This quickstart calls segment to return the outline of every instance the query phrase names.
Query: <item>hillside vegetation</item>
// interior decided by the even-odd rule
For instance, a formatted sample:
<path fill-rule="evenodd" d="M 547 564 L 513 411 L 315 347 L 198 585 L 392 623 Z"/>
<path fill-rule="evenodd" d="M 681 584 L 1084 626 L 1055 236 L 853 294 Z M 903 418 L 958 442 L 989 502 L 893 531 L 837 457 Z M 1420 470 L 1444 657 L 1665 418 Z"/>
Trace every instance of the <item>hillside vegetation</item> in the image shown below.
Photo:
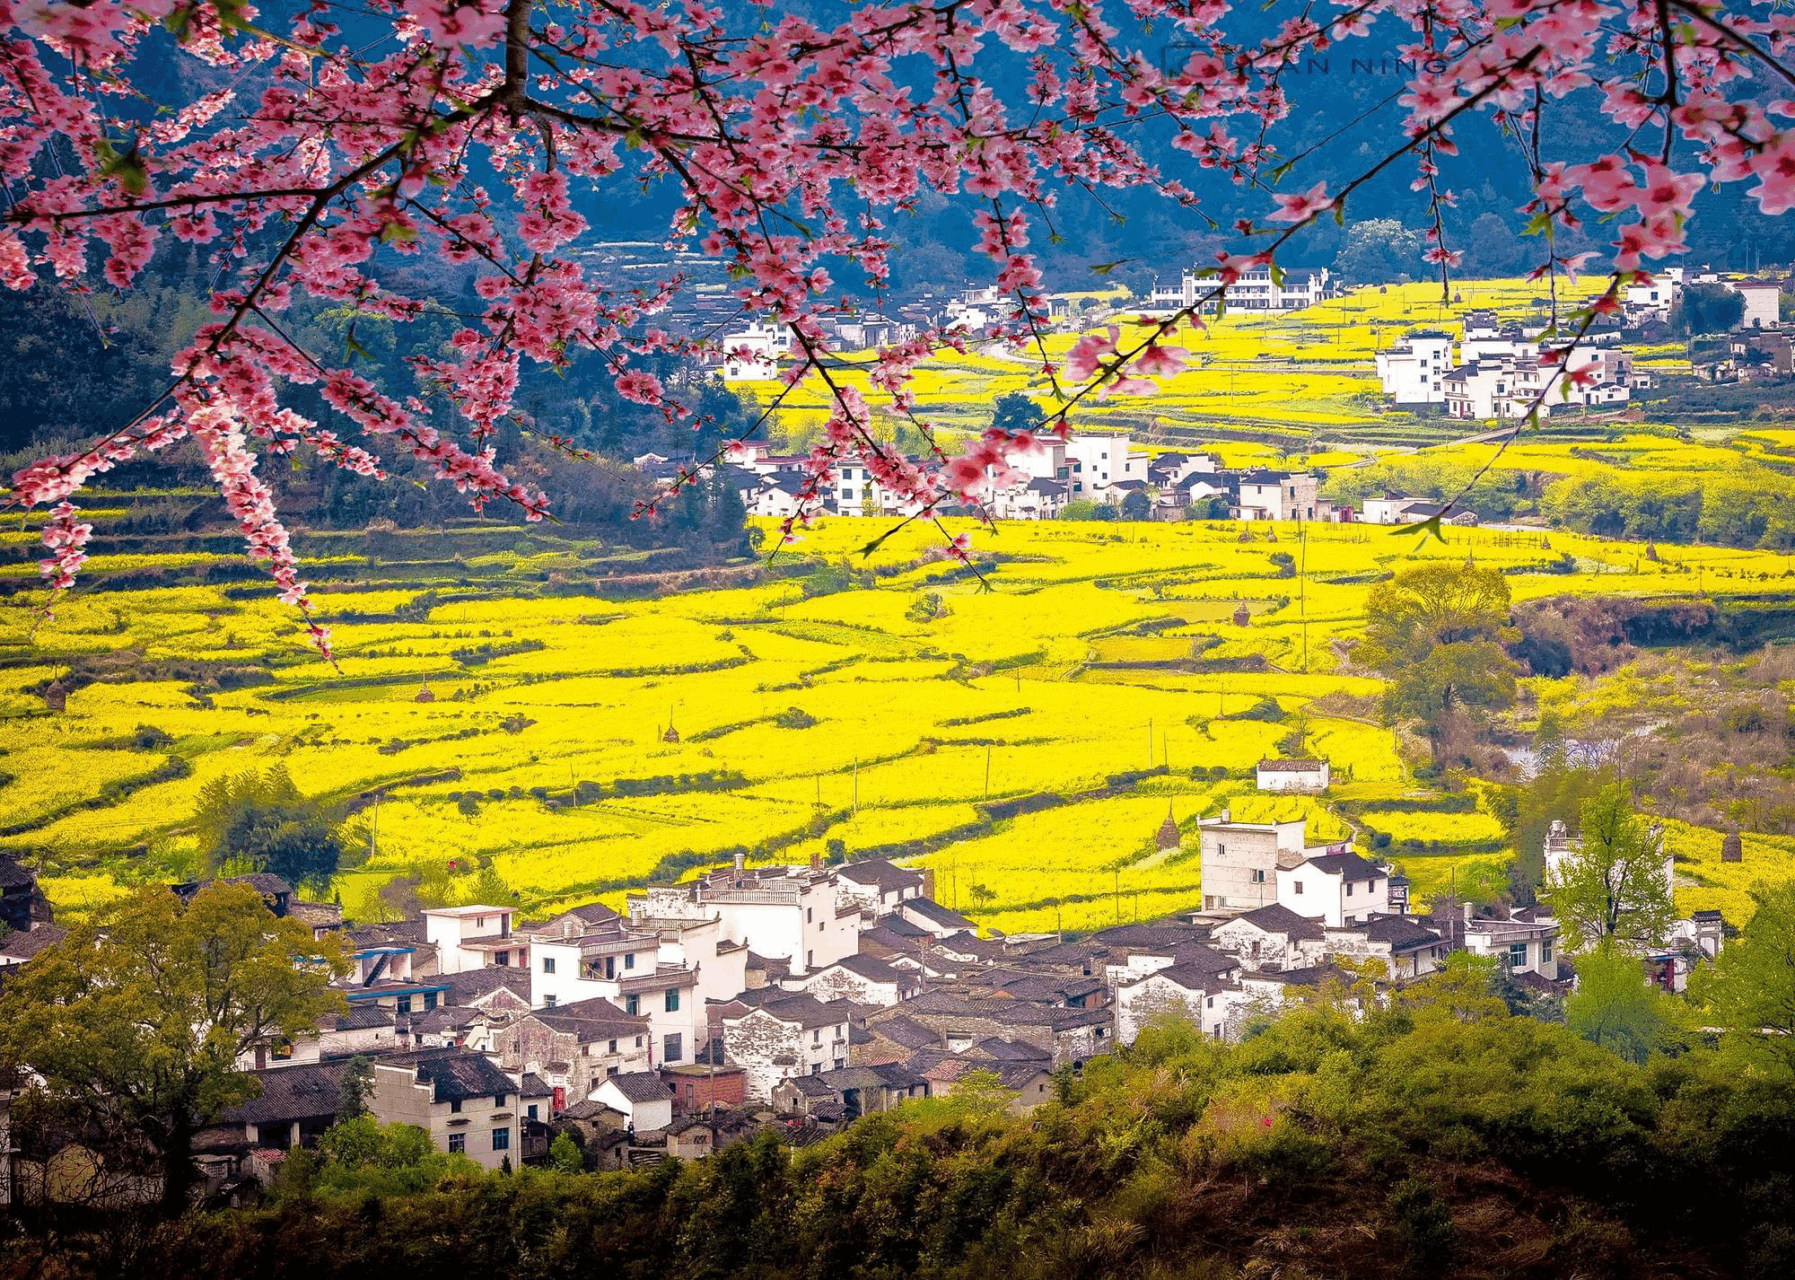
<path fill-rule="evenodd" d="M 62 1239 L 12 1258 L 8 1273 L 57 1275 L 325 1277 L 450 1271 L 481 1275 L 754 1278 L 1154 1277 L 1158 1280 L 1422 1280 L 1426 1277 L 1592 1280 L 1776 1280 L 1795 1268 L 1795 1092 L 1761 1065 L 1705 1048 L 1636 1068 L 1556 1026 L 1509 1015 L 1478 970 L 1461 965 L 1396 995 L 1394 1005 L 1355 1022 L 1338 989 L 1233 1047 L 1204 1040 L 1185 1024 L 1148 1029 L 1133 1048 L 1058 1077 L 1058 1098 L 1021 1120 L 1005 1114 L 1002 1095 L 977 1088 L 864 1119 L 818 1145 L 791 1152 L 769 1134 L 692 1165 L 672 1161 L 644 1173 L 580 1174 L 529 1171 L 489 1175 L 440 1161 L 416 1169 L 292 1158 L 271 1207 L 183 1220 L 153 1233 Z"/>

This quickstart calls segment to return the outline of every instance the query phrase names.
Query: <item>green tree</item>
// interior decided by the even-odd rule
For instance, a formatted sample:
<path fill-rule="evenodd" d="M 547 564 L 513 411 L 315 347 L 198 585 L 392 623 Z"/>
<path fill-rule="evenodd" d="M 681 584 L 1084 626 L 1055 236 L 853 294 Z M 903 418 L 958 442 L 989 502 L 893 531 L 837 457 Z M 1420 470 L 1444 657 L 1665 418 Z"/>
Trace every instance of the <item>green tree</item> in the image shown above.
<path fill-rule="evenodd" d="M 557 1135 L 549 1148 L 548 1159 L 550 1167 L 559 1172 L 566 1174 L 578 1173 L 584 1170 L 583 1154 L 567 1133 L 563 1132 Z"/>
<path fill-rule="evenodd" d="M 219 871 L 250 871 L 275 873 L 296 886 L 324 888 L 335 875 L 345 855 L 338 812 L 301 794 L 283 766 L 277 765 L 265 772 L 252 771 L 215 779 L 203 788 L 194 818 L 202 853 Z"/>
<path fill-rule="evenodd" d="M 1583 804 L 1578 821 L 1583 846 L 1546 873 L 1546 892 L 1572 948 L 1592 947 L 1610 938 L 1632 943 L 1655 943 L 1662 937 L 1675 915 L 1671 889 L 1665 874 L 1666 861 L 1659 830 L 1634 811 L 1627 790 L 1611 784 Z"/>
<path fill-rule="evenodd" d="M 1673 997 L 1645 980 L 1641 960 L 1610 938 L 1577 958 L 1577 987 L 1565 1004 L 1565 1022 L 1574 1033 L 1627 1061 L 1642 1065 L 1652 1055 L 1674 1047 L 1679 1041 L 1680 1009 Z"/>
<path fill-rule="evenodd" d="M 1045 415 L 1039 405 L 1022 393 L 1012 392 L 997 397 L 993 404 L 992 428 L 1013 433 L 1038 431 L 1045 420 Z"/>
<path fill-rule="evenodd" d="M 1401 571 L 1391 581 L 1375 585 L 1367 597 L 1367 633 L 1355 652 L 1355 659 L 1384 673 L 1389 682 L 1383 708 L 1388 721 L 1418 720 L 1427 735 L 1436 764 L 1441 761 L 1456 733 L 1467 724 L 1476 725 L 1491 711 L 1508 707 L 1515 700 L 1514 666 L 1500 646 L 1514 634 L 1508 625 L 1510 594 L 1507 578 L 1495 569 L 1468 564 L 1436 562 Z"/>
<path fill-rule="evenodd" d="M 493 866 L 487 865 L 482 867 L 478 875 L 473 878 L 471 886 L 467 891 L 466 902 L 493 905 L 503 905 L 512 902 L 516 896 L 515 892 Z"/>
<path fill-rule="evenodd" d="M 0 999 L 0 1062 L 27 1069 L 42 1081 L 33 1090 L 43 1102 L 124 1150 L 147 1139 L 161 1158 L 166 1209 L 182 1210 L 195 1179 L 192 1144 L 196 1126 L 208 1123 L 224 1108 L 257 1095 L 256 1079 L 235 1064 L 258 1045 L 313 1030 L 320 1018 L 345 1008 L 343 996 L 327 983 L 349 970 L 336 937 L 318 940 L 297 920 L 272 916 L 256 889 L 215 882 L 185 902 L 162 886 L 148 886 L 45 950 L 9 980 Z"/>
<path fill-rule="evenodd" d="M 1152 506 L 1151 501 L 1143 490 L 1130 490 L 1124 497 L 1121 504 L 1121 518 L 1130 521 L 1143 521 L 1150 518 Z"/>
<path fill-rule="evenodd" d="M 1422 231 L 1405 228 L 1396 219 L 1369 219 L 1352 224 L 1346 231 L 1346 242 L 1336 260 L 1336 269 L 1350 280 L 1359 283 L 1383 283 L 1409 277 L 1427 270 L 1423 255 L 1427 246 Z"/>
<path fill-rule="evenodd" d="M 356 1054 L 347 1064 L 339 1089 L 336 1119 L 339 1124 L 367 1114 L 367 1099 L 373 1092 L 374 1084 L 371 1061 L 363 1054 Z"/>
<path fill-rule="evenodd" d="M 1087 499 L 1074 499 L 1065 504 L 1060 513 L 1059 519 L 1073 521 L 1092 521 L 1100 518 L 1098 514 L 1100 509 L 1097 503 Z"/>
<path fill-rule="evenodd" d="M 1699 971 L 1693 984 L 1693 996 L 1711 1008 L 1732 1043 L 1752 1056 L 1777 1064 L 1785 1074 L 1795 1074 L 1795 881 L 1785 881 L 1773 886 L 1760 885 L 1752 891 L 1755 912 L 1737 939 L 1724 947 L 1712 966 Z"/>
<path fill-rule="evenodd" d="M 1718 284 L 1690 284 L 1681 291 L 1677 304 L 1670 317 L 1671 328 L 1679 334 L 1690 335 L 1727 332 L 1739 326 L 1743 316 L 1744 300 L 1742 294 Z"/>

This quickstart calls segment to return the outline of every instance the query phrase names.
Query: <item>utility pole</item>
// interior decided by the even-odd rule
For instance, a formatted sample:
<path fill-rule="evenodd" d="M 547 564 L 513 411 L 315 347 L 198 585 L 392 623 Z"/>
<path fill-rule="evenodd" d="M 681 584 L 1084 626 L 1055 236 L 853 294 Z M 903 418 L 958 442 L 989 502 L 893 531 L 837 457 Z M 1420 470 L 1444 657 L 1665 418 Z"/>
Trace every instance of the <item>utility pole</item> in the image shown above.
<path fill-rule="evenodd" d="M 1055 899 L 1056 921 L 1056 933 L 1057 941 L 1063 944 L 1063 923 L 1061 913 L 1062 900 L 1058 898 Z"/>
<path fill-rule="evenodd" d="M 854 761 L 853 772 L 852 811 L 853 815 L 857 817 L 858 805 L 858 761 L 856 756 Z"/>
<path fill-rule="evenodd" d="M 1113 869 L 1114 877 L 1114 905 L 1116 922 L 1119 924 L 1121 920 L 1119 901 L 1119 879 L 1120 869 L 1117 867 Z"/>
<path fill-rule="evenodd" d="M 988 801 L 990 793 L 990 784 L 992 753 L 992 746 L 988 742 L 985 766 L 984 796 Z"/>
<path fill-rule="evenodd" d="M 1299 615 L 1301 622 L 1302 654 L 1302 672 L 1307 675 L 1308 657 L 1308 638 L 1306 608 L 1306 524 L 1299 521 Z"/>
<path fill-rule="evenodd" d="M 1153 720 L 1149 718 L 1147 729 L 1148 744 L 1147 761 L 1147 768 L 1152 769 L 1152 754 Z"/>
<path fill-rule="evenodd" d="M 378 817 L 380 798 L 380 793 L 377 789 L 374 795 L 370 831 L 369 863 L 373 862 L 377 854 L 377 839 Z"/>

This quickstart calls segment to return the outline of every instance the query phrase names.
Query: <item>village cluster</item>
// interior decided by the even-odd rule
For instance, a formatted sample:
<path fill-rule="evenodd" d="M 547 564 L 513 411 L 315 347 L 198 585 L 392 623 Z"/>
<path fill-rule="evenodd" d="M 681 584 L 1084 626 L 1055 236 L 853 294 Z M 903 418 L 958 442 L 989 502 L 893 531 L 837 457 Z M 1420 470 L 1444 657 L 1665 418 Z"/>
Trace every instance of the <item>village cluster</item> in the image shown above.
<path fill-rule="evenodd" d="M 1453 950 L 1493 958 L 1510 980 L 1548 995 L 1563 995 L 1572 979 L 1558 924 L 1546 906 L 1481 911 L 1451 903 L 1415 914 L 1403 875 L 1340 844 L 1310 845 L 1305 819 L 1239 822 L 1226 810 L 1180 826 L 1170 809 L 1154 840 L 1164 857 L 1196 856 L 1201 907 L 1151 922 L 1119 922 L 1076 941 L 1059 934 L 980 937 L 976 923 L 934 900 L 932 874 L 876 859 L 833 865 L 720 866 L 692 879 L 631 893 L 624 914 L 596 903 L 530 922 L 504 903 L 440 907 L 394 923 L 354 924 L 335 906 L 302 900 L 278 876 L 247 876 L 268 910 L 345 940 L 355 968 L 338 983 L 348 1008 L 306 1037 L 260 1044 L 238 1064 L 258 1078 L 260 1095 L 226 1111 L 201 1132 L 197 1148 L 212 1188 L 269 1183 L 293 1148 L 312 1145 L 337 1117 L 346 1071 L 372 1068 L 368 1108 L 379 1121 L 419 1125 L 439 1147 L 491 1168 L 544 1159 L 557 1133 L 571 1136 L 589 1167 L 627 1167 L 710 1154 L 720 1144 L 766 1127 L 800 1145 L 859 1115 L 965 1087 L 1004 1091 L 1020 1113 L 1052 1097 L 1054 1073 L 1131 1042 L 1155 1019 L 1181 1018 L 1215 1039 L 1236 1040 L 1256 1021 L 1335 982 L 1356 1009 L 1438 969 Z M 27 871 L 0 857 L 0 906 L 13 929 L 0 944 L 0 966 L 22 965 L 63 934 Z M 1698 912 L 1640 955 L 1647 979 L 1681 991 L 1691 967 L 1722 947 L 1719 912 Z M 1261 760 L 1257 788 L 1270 793 L 1322 795 L 1331 783 L 1327 760 Z M 1554 868 L 1582 853 L 1556 826 L 1544 852 Z"/>
<path fill-rule="evenodd" d="M 1320 496 L 1322 478 L 1313 471 L 1226 468 L 1214 454 L 1166 450 L 1154 452 L 1135 444 L 1128 434 L 1072 433 L 1064 440 L 1042 437 L 1035 452 L 1018 464 L 1028 478 L 1015 484 L 994 486 L 983 512 L 999 519 L 1034 520 L 1061 518 L 1074 501 L 1116 508 L 1124 519 L 1177 521 L 1198 515 L 1251 521 L 1343 522 L 1405 524 L 1427 519 L 1440 510 L 1440 503 L 1391 492 L 1352 507 Z M 902 516 L 908 511 L 896 495 L 880 485 L 867 465 L 848 463 L 837 468 L 832 485 L 812 496 L 806 457 L 776 455 L 764 444 L 752 442 L 738 446 L 738 460 L 720 469 L 723 482 L 735 489 L 749 515 L 782 519 L 803 512 L 847 516 Z M 633 460 L 637 468 L 658 479 L 669 480 L 693 467 L 650 452 Z M 1474 525 L 1478 518 L 1469 510 L 1456 510 L 1453 522 Z M 972 507 L 943 506 L 941 514 L 979 514 Z M 707 479 L 720 470 L 700 465 L 696 470 Z"/>

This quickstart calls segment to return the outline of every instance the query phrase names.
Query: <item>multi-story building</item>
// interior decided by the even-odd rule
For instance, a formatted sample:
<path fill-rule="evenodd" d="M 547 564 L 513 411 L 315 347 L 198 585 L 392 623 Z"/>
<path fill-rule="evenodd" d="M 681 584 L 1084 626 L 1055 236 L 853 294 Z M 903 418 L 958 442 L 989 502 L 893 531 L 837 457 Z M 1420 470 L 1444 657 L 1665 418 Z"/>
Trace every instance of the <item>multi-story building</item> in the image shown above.
<path fill-rule="evenodd" d="M 703 1002 L 697 997 L 697 973 L 684 959 L 662 960 L 660 931 L 628 928 L 616 914 L 601 907 L 566 913 L 529 933 L 533 952 L 532 1005 L 544 1010 L 596 999 L 608 1000 L 628 1016 L 646 1017 L 650 1034 L 650 1061 L 653 1066 L 690 1061 L 699 1046 Z"/>
<path fill-rule="evenodd" d="M 1313 473 L 1260 471 L 1242 475 L 1239 482 L 1239 496 L 1235 511 L 1236 518 L 1246 520 L 1298 521 L 1329 518 L 1329 511 L 1318 498 L 1319 480 Z"/>
<path fill-rule="evenodd" d="M 507 1162 L 520 1163 L 522 1128 L 519 1087 L 484 1055 L 460 1049 L 433 1049 L 381 1058 L 373 1062 L 373 1091 L 368 1107 L 383 1123 L 408 1123 L 427 1130 L 440 1150 L 463 1154 L 490 1171 Z"/>
<path fill-rule="evenodd" d="M 1227 809 L 1219 817 L 1199 819 L 1201 883 L 1205 911 L 1248 911 L 1278 902 L 1278 871 L 1281 866 L 1298 866 L 1305 858 L 1306 821 L 1301 819 L 1263 823 L 1233 822 Z"/>
<path fill-rule="evenodd" d="M 1339 850 L 1306 857 L 1293 865 L 1280 865 L 1276 871 L 1278 903 L 1298 915 L 1320 920 L 1325 926 L 1339 927 L 1368 921 L 1375 916 L 1389 914 L 1388 871 L 1369 862 L 1342 846 Z"/>
<path fill-rule="evenodd" d="M 672 885 L 650 886 L 642 896 L 644 915 L 656 919 L 720 919 L 724 935 L 762 957 L 788 961 L 792 975 L 800 975 L 858 951 L 859 904 L 841 893 L 834 875 L 824 871 L 814 859 L 810 868 L 786 867 L 746 868 L 739 855 L 734 866 L 719 868 L 695 880 Z"/>
<path fill-rule="evenodd" d="M 1288 312 L 1305 308 L 1339 295 L 1340 289 L 1327 268 L 1284 270 L 1276 280 L 1269 266 L 1252 267 L 1226 288 L 1225 299 L 1226 310 L 1262 313 Z M 1191 308 L 1219 287 L 1219 280 L 1213 276 L 1199 276 L 1194 271 L 1185 270 L 1176 288 L 1155 286 L 1150 295 L 1150 306 L 1156 310 L 1178 310 Z M 1204 313 L 1216 312 L 1216 304 L 1211 301 L 1202 305 Z"/>
<path fill-rule="evenodd" d="M 513 936 L 512 923 L 516 908 L 487 905 L 469 905 L 424 910 L 425 940 L 437 948 L 437 969 L 445 975 L 492 965 L 528 968 L 528 945 L 526 940 Z"/>
<path fill-rule="evenodd" d="M 1435 330 L 1420 330 L 1409 334 L 1394 346 L 1376 353 L 1375 362 L 1384 393 L 1391 397 L 1397 409 L 1444 404 L 1443 378 L 1453 365 L 1451 335 Z"/>

